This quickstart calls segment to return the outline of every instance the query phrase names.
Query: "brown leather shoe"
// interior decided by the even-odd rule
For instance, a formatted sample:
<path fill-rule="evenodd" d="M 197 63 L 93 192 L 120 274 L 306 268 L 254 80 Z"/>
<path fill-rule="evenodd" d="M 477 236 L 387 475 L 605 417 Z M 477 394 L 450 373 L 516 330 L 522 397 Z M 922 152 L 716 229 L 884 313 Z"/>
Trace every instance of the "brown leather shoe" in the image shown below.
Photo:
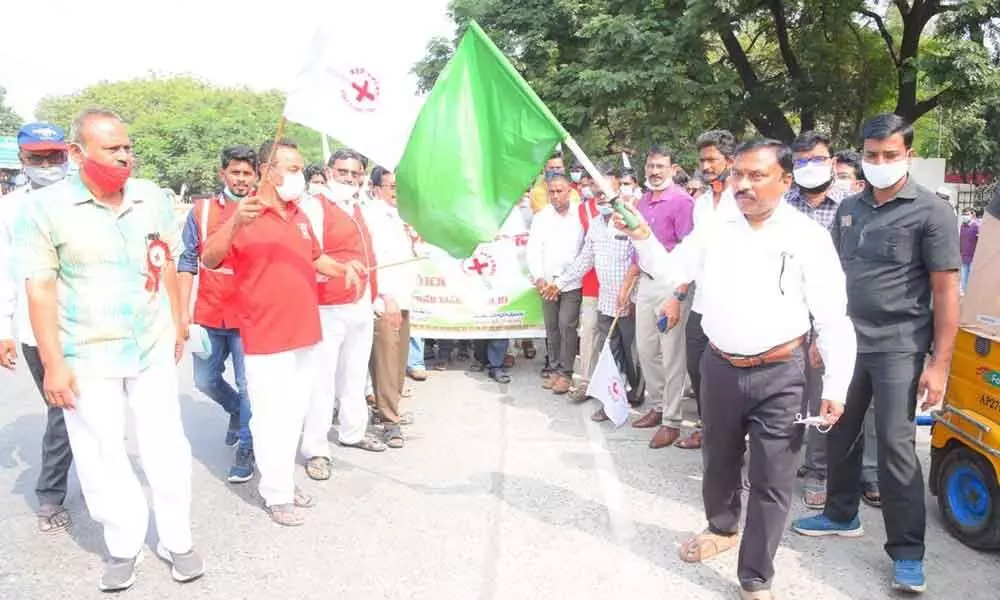
<path fill-rule="evenodd" d="M 650 442 L 649 447 L 653 449 L 660 449 L 671 445 L 679 439 L 680 435 L 680 429 L 678 428 L 667 426 L 660 426 L 657 430 Z"/>
<path fill-rule="evenodd" d="M 554 373 L 544 378 L 541 387 L 546 390 L 552 390 L 559 376 Z"/>
<path fill-rule="evenodd" d="M 632 426 L 635 428 L 651 428 L 660 426 L 662 422 L 662 411 L 658 411 L 654 409 L 649 411 L 645 415 L 633 422 Z"/>
<path fill-rule="evenodd" d="M 674 443 L 675 447 L 683 449 L 700 449 L 702 446 L 702 433 L 700 429 L 695 429 L 686 437 Z"/>
<path fill-rule="evenodd" d="M 572 381 L 567 376 L 558 376 L 551 388 L 553 393 L 559 395 L 567 394 L 572 388 Z"/>

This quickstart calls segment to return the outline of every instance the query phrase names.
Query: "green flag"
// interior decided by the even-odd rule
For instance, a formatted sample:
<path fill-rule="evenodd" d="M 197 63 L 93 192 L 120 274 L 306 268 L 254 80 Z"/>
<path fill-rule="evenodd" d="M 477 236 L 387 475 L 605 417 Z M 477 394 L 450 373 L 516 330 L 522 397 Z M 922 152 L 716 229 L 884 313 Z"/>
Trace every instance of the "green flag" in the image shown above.
<path fill-rule="evenodd" d="M 538 97 L 478 25 L 472 22 L 453 56 L 440 75 L 419 114 L 397 169 L 398 203 L 401 215 L 424 240 L 459 258 L 469 257 L 479 243 L 493 240 L 503 222 L 542 169 L 557 144 L 569 135 Z"/>

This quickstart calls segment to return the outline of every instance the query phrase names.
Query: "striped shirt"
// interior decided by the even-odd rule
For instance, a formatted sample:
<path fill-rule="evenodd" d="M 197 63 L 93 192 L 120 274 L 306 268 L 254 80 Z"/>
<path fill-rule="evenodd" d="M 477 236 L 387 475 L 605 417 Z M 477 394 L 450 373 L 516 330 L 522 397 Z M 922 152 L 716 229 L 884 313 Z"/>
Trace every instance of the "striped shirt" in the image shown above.
<path fill-rule="evenodd" d="M 574 261 L 553 282 L 562 290 L 568 283 L 577 281 L 592 268 L 596 270 L 599 283 L 598 312 L 608 316 L 616 316 L 617 300 L 627 272 L 633 260 L 635 250 L 628 237 L 611 228 L 605 218 L 595 217 L 592 221 L 581 250 Z"/>
<path fill-rule="evenodd" d="M 63 355 L 73 370 L 90 376 L 115 378 L 135 376 L 152 364 L 173 359 L 174 327 L 169 299 L 161 278 L 158 290 L 147 291 L 147 255 L 151 236 L 158 235 L 169 247 L 172 258 L 178 257 L 183 249 L 172 203 L 154 183 L 132 178 L 126 183 L 123 201 L 117 211 L 97 202 L 76 174 L 65 180 L 34 192 L 24 217 L 16 223 L 15 240 L 25 279 L 56 279 L 59 329 Z"/>

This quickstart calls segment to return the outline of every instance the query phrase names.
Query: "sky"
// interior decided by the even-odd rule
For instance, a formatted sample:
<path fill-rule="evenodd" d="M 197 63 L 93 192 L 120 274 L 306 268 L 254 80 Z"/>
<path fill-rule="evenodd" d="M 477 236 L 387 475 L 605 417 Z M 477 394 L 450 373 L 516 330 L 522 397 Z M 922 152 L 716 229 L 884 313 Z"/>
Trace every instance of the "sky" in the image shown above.
<path fill-rule="evenodd" d="M 423 57 L 427 42 L 434 36 L 452 37 L 454 29 L 446 13 L 447 0 L 223 0 L 13 0 L 4 3 L 4 22 L 8 25 L 0 36 L 0 85 L 7 89 L 7 103 L 23 118 L 32 120 L 37 103 L 43 96 L 68 94 L 103 80 L 118 81 L 148 74 L 188 74 L 223 86 L 245 85 L 255 89 L 288 89 L 299 69 L 304 48 L 319 24 L 370 30 L 376 52 L 385 52 L 407 68 Z"/>

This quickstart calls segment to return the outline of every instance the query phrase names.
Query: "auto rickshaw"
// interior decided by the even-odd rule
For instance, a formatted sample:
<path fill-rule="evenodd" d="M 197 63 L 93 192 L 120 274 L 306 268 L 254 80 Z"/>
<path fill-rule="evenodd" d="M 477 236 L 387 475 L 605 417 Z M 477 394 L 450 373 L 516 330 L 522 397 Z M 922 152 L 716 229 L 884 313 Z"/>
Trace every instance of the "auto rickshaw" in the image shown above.
<path fill-rule="evenodd" d="M 931 465 L 929 488 L 936 497 L 945 524 L 950 533 L 969 547 L 982 550 L 1000 550 L 1000 384 L 1000 188 L 981 221 L 979 240 L 966 293 L 962 303 L 961 323 L 942 408 L 933 415 Z"/>

